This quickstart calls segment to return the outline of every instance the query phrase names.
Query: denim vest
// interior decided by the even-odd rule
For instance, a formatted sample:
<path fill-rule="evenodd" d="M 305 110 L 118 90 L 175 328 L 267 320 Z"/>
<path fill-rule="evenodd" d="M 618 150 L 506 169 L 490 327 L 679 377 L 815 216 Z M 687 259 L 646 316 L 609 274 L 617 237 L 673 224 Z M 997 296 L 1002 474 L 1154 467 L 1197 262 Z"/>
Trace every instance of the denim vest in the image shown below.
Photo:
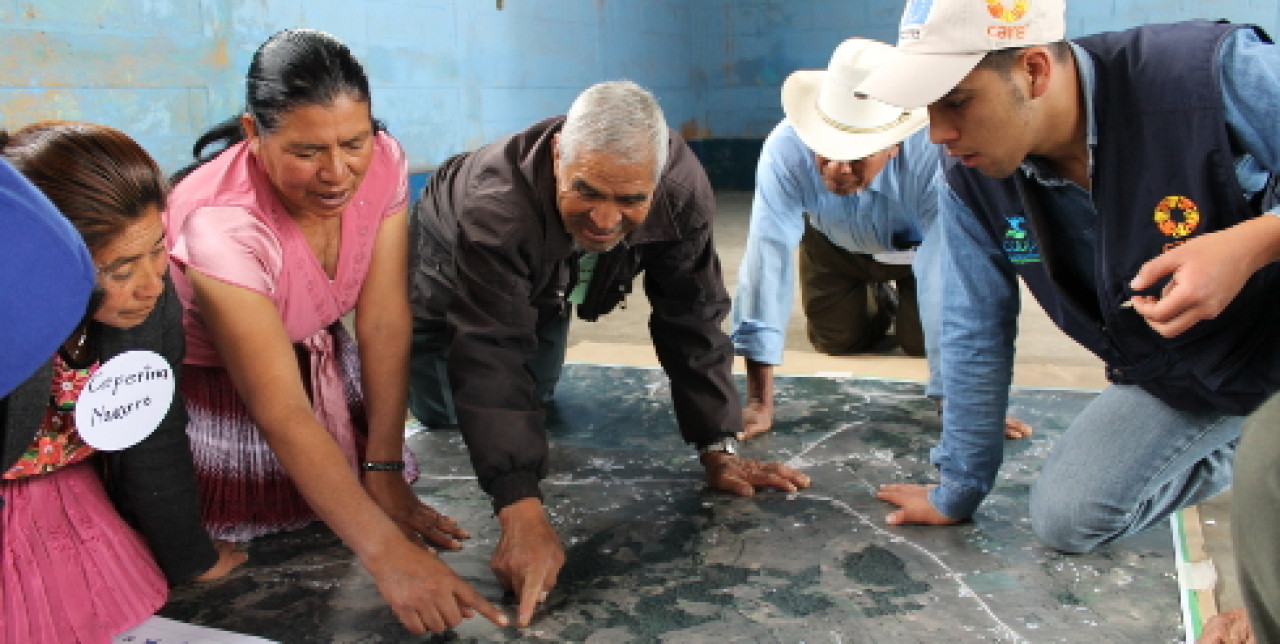
<path fill-rule="evenodd" d="M 1201 234 L 1228 228 L 1260 212 L 1246 201 L 1235 174 L 1233 144 L 1225 124 L 1217 54 L 1222 40 L 1240 25 L 1199 21 L 1144 27 L 1086 37 L 1075 42 L 1091 55 L 1097 74 L 1095 103 L 1097 140 L 1091 194 L 1097 210 L 1095 292 L 1082 296 L 1097 298 L 1087 302 L 1054 271 L 1062 252 L 1047 235 L 1041 185 L 1020 172 L 1004 180 L 991 179 L 949 160 L 945 169 L 949 185 L 979 218 L 1051 318 L 1062 330 L 1105 361 L 1109 381 L 1139 386 L 1177 410 L 1248 414 L 1280 386 L 1280 266 L 1272 265 L 1257 272 L 1223 313 L 1213 320 L 1203 320 L 1175 338 L 1162 338 L 1137 313 L 1119 306 L 1133 295 L 1127 286 L 1144 262 Z"/>

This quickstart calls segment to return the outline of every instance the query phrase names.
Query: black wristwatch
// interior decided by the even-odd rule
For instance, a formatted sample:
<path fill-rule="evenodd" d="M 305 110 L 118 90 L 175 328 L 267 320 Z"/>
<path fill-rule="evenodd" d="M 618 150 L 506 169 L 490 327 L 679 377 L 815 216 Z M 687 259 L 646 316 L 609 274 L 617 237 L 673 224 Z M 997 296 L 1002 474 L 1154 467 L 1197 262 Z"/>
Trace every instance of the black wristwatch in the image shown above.
<path fill-rule="evenodd" d="M 698 447 L 698 453 L 700 456 L 712 452 L 720 452 L 735 455 L 737 454 L 737 440 L 733 437 L 723 437 L 711 443 Z"/>

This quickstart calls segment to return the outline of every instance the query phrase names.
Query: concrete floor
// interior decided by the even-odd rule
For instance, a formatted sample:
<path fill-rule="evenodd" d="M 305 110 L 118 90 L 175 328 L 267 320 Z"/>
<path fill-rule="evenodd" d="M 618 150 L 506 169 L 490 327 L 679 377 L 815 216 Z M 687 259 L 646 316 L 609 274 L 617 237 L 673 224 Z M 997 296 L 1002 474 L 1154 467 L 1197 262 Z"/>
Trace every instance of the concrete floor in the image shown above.
<path fill-rule="evenodd" d="M 1099 389 L 1107 385 L 1100 361 L 1056 328 L 1030 295 L 1024 291 L 1014 375 L 1015 386 Z M 568 361 L 647 366 L 657 365 L 647 331 L 648 302 L 638 288 L 626 303 L 627 307 L 613 312 L 596 324 L 577 321 L 570 330 Z M 860 376 L 922 380 L 928 378 L 925 360 L 906 356 L 899 351 L 836 358 L 816 352 L 807 339 L 803 317 L 797 298 L 787 333 L 784 364 L 775 371 L 781 374 L 845 373 Z M 1229 526 L 1230 491 L 1198 507 L 1206 549 L 1218 572 L 1217 604 L 1224 611 L 1240 605 L 1230 545 Z M 722 192 L 717 194 L 716 242 L 730 294 L 734 292 L 749 221 L 751 194 L 744 192 Z"/>

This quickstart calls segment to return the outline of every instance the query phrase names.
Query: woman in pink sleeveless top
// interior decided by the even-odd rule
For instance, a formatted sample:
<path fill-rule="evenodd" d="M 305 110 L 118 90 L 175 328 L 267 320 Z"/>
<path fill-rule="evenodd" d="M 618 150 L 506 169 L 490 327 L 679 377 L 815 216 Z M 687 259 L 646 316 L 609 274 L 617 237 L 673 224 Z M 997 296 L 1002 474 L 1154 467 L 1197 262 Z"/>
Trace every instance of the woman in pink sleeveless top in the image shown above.
<path fill-rule="evenodd" d="M 467 533 L 420 501 L 407 484 L 417 470 L 404 445 L 410 317 L 407 301 L 407 173 L 403 151 L 372 117 L 368 83 L 360 64 L 343 44 L 324 32 L 299 29 L 277 33 L 256 51 L 248 72 L 245 113 L 215 128 L 196 143 L 196 156 L 210 143 L 226 140 L 230 146 L 199 164 L 175 185 L 165 217 L 188 343 L 183 385 L 191 417 L 189 429 L 201 489 L 205 524 L 216 537 L 238 540 L 301 526 L 319 516 L 354 551 L 404 625 L 413 632 L 443 631 L 478 611 L 498 623 L 506 619 L 418 541 L 456 549 Z M 355 342 L 339 319 L 354 310 Z"/>

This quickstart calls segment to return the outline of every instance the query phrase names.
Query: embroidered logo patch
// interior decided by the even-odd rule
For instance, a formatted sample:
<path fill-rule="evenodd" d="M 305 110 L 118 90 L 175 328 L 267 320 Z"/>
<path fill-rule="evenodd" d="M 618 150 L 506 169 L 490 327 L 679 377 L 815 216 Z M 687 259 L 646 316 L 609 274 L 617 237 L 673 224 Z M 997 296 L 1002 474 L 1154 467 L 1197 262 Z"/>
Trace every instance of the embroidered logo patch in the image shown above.
<path fill-rule="evenodd" d="M 1008 226 L 1002 246 L 1007 257 L 1015 264 L 1021 264 L 1036 263 L 1041 261 L 1037 243 L 1026 228 L 1026 217 L 1019 215 L 1014 216 L 1006 216 Z"/>
<path fill-rule="evenodd" d="M 1187 197 L 1181 196 L 1168 196 L 1161 200 L 1155 208 L 1153 219 L 1162 234 L 1178 239 L 1182 239 L 1192 234 L 1200 223 L 1200 214 L 1197 206 L 1194 201 Z"/>
<path fill-rule="evenodd" d="M 1029 8 L 1030 0 L 1014 0 L 1011 7 L 1006 7 L 1005 3 L 1001 0 L 986 0 L 987 8 L 991 16 L 996 19 L 1008 23 L 1016 22 L 1025 16 Z"/>

